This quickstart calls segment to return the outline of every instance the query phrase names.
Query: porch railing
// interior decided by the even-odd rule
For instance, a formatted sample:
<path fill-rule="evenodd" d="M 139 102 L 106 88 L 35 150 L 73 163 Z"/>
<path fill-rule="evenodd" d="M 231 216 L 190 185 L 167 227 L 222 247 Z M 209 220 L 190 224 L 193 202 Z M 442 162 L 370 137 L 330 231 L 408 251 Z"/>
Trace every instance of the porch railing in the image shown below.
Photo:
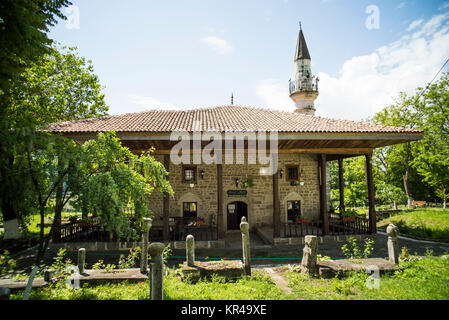
<path fill-rule="evenodd" d="M 302 237 L 306 235 L 315 235 L 319 236 L 323 235 L 322 226 L 322 220 L 308 220 L 310 221 L 296 222 L 291 222 L 284 224 L 284 232 L 283 237 L 287 238 L 294 237 Z"/>
<path fill-rule="evenodd" d="M 55 242 L 84 242 L 95 241 L 104 242 L 127 241 L 131 241 L 136 239 L 118 238 L 116 235 L 104 230 L 98 223 L 88 224 L 81 222 L 75 222 L 61 225 L 61 237 Z M 194 236 L 196 241 L 213 241 L 218 239 L 217 227 L 207 225 L 195 226 L 189 226 L 181 224 L 176 224 L 170 227 L 170 241 L 185 241 L 186 237 L 190 234 Z M 150 242 L 163 241 L 163 226 L 153 226 L 150 230 Z"/>
<path fill-rule="evenodd" d="M 188 235 L 193 235 L 196 241 L 213 241 L 218 239 L 217 227 L 209 226 L 210 225 L 195 226 L 179 225 L 177 224 L 170 227 L 170 241 L 184 241 Z M 153 226 L 150 231 L 150 241 L 163 241 L 163 226 Z"/>
<path fill-rule="evenodd" d="M 329 217 L 329 235 L 341 235 L 364 234 L 370 234 L 369 226 L 369 222 L 367 218 L 356 217 L 352 219 L 342 219 L 334 217 Z M 296 222 L 291 222 L 283 224 L 283 233 L 280 237 L 287 238 L 303 237 L 307 235 L 315 235 L 320 236 L 324 235 L 323 230 L 323 225 L 322 220 L 308 220 L 310 221 Z"/>

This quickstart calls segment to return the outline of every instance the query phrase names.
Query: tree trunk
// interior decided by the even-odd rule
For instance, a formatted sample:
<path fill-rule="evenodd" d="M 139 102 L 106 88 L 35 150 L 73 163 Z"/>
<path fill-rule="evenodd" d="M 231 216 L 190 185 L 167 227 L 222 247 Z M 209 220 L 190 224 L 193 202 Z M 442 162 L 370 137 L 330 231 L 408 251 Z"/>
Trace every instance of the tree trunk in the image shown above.
<path fill-rule="evenodd" d="M 447 199 L 445 195 L 443 198 L 443 209 L 446 209 L 446 205 L 447 201 L 446 202 Z"/>
<path fill-rule="evenodd" d="M 405 173 L 403 181 L 404 183 L 404 187 L 407 198 L 407 208 L 409 209 L 412 207 L 413 201 L 409 191 L 409 181 L 410 165 L 409 163 L 411 159 L 410 149 L 410 145 L 408 144 L 407 143 L 408 148 L 407 149 L 407 156 L 405 160 L 406 170 L 405 168 Z"/>
<path fill-rule="evenodd" d="M 60 238 L 61 231 L 62 215 L 63 206 L 62 199 L 63 188 L 62 181 L 61 182 L 56 189 L 55 209 L 54 224 L 54 231 L 52 236 L 54 241 Z"/>
<path fill-rule="evenodd" d="M 1 189 L 2 196 L 2 200 L 0 203 L 2 204 L 1 211 L 3 215 L 4 229 L 4 240 L 14 239 L 18 239 L 22 236 L 20 231 L 17 217 L 17 213 L 15 209 L 13 200 L 11 194 L 14 190 L 12 181 L 8 172 L 7 168 L 2 168 L 1 171 L 2 191 Z M 8 160 L 9 167 L 12 167 L 14 163 L 14 156 L 10 156 Z"/>

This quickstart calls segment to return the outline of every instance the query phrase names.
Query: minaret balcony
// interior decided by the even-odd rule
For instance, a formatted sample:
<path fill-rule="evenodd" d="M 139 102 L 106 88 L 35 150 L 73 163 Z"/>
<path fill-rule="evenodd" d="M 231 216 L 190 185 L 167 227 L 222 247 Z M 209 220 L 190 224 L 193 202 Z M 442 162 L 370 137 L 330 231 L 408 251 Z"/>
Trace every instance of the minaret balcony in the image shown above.
<path fill-rule="evenodd" d="M 295 81 L 290 80 L 289 83 L 289 89 L 290 95 L 296 92 L 314 92 L 318 93 L 318 84 L 319 78 L 315 78 L 311 81 L 303 82 L 298 84 L 298 87 L 295 82 Z"/>

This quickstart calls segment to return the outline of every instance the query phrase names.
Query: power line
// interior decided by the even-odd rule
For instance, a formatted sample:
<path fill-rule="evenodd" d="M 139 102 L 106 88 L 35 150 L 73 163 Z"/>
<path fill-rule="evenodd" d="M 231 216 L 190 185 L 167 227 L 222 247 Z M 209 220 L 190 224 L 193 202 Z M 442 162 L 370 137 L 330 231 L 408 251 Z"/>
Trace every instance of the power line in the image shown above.
<path fill-rule="evenodd" d="M 437 77 L 439 74 L 444 68 L 449 61 L 449 59 L 446 60 L 446 61 L 434 77 L 431 81 L 421 92 L 418 96 L 416 100 L 417 102 L 421 96 L 430 86 Z"/>

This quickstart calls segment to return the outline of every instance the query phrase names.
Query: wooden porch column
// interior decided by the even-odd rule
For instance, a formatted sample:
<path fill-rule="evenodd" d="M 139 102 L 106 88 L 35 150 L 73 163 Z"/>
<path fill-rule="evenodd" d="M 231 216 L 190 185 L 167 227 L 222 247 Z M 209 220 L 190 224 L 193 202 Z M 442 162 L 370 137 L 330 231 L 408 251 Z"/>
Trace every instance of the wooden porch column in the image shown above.
<path fill-rule="evenodd" d="M 327 183 L 326 174 L 326 166 L 327 162 L 326 158 L 326 154 L 321 154 L 319 164 L 320 162 L 320 175 L 321 179 L 320 183 L 320 197 L 321 203 L 320 201 L 321 216 L 323 223 L 323 234 L 328 236 L 329 232 L 329 224 L 327 204 L 327 196 L 326 187 Z"/>
<path fill-rule="evenodd" d="M 375 204 L 374 184 L 373 182 L 372 161 L 372 157 L 370 154 L 366 154 L 365 157 L 366 179 L 368 190 L 369 212 L 369 229 L 371 234 L 375 234 L 377 231 L 376 223 Z"/>
<path fill-rule="evenodd" d="M 343 167 L 343 159 L 341 158 L 339 159 L 338 159 L 339 179 L 339 185 L 340 205 L 340 211 L 339 209 L 340 214 L 343 214 L 345 211 L 344 192 L 344 186 Z"/>
<path fill-rule="evenodd" d="M 163 241 L 165 242 L 169 242 L 170 240 L 169 216 L 169 197 L 171 197 L 167 194 L 164 194 L 163 205 Z M 169 172 L 170 166 L 170 155 L 166 154 L 168 155 L 164 155 L 164 165 L 165 169 Z M 169 177 L 166 178 L 169 179 Z"/>
<path fill-rule="evenodd" d="M 217 233 L 218 239 L 224 239 L 225 235 L 223 216 L 223 179 L 222 175 L 223 173 L 223 169 L 222 164 L 217 164 Z"/>
<path fill-rule="evenodd" d="M 276 169 L 276 171 L 273 175 L 273 234 L 274 238 L 279 238 L 280 236 L 281 221 L 280 216 L 280 211 L 279 190 L 279 181 L 278 172 Z"/>

